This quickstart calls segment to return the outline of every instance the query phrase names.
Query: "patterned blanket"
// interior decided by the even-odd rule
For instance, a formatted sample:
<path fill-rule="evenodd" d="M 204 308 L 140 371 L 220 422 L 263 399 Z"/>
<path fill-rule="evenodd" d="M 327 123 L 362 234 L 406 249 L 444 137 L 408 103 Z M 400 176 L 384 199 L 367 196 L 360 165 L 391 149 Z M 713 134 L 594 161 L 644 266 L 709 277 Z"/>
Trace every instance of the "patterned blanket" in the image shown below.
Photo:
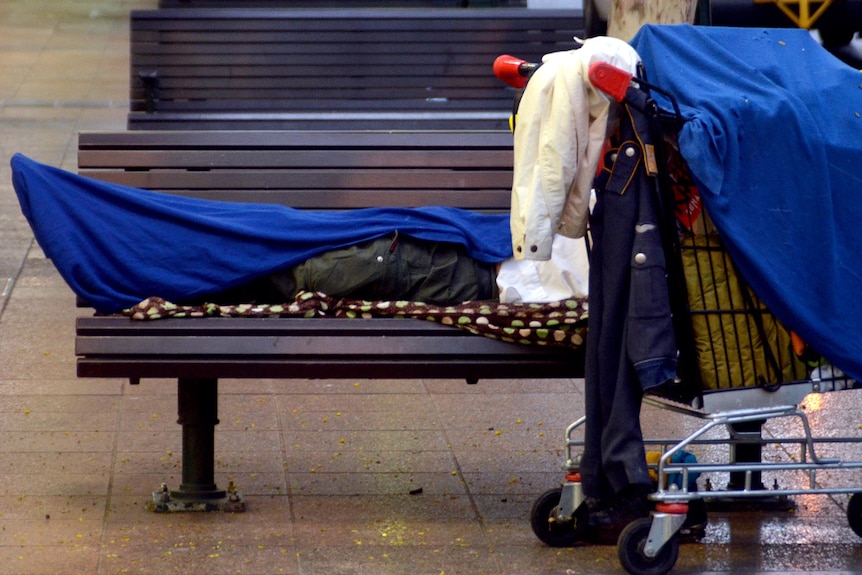
<path fill-rule="evenodd" d="M 389 317 L 422 319 L 460 328 L 475 334 L 513 343 L 578 347 L 584 344 L 587 326 L 588 307 L 586 299 L 577 299 L 541 304 L 504 304 L 496 302 L 465 302 L 457 305 L 439 306 L 419 302 L 397 301 L 370 301 L 332 298 L 320 292 L 300 292 L 294 302 L 281 304 L 253 304 L 221 305 L 209 303 L 194 306 L 178 305 L 157 297 L 150 297 L 122 313 L 134 320 L 154 320 L 166 318 L 233 317 L 328 317 L 351 318 Z"/>

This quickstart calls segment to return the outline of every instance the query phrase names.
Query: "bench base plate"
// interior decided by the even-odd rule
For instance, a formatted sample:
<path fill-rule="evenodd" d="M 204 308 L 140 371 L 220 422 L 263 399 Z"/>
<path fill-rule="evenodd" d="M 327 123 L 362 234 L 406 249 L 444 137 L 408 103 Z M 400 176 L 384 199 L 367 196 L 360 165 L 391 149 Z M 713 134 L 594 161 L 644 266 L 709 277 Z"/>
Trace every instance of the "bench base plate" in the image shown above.
<path fill-rule="evenodd" d="M 161 489 L 152 493 L 152 500 L 147 506 L 148 510 L 158 513 L 199 512 L 212 512 L 216 511 L 233 513 L 244 512 L 246 508 L 245 497 L 237 490 L 221 491 L 213 494 L 193 495 L 168 490 L 164 483 Z"/>

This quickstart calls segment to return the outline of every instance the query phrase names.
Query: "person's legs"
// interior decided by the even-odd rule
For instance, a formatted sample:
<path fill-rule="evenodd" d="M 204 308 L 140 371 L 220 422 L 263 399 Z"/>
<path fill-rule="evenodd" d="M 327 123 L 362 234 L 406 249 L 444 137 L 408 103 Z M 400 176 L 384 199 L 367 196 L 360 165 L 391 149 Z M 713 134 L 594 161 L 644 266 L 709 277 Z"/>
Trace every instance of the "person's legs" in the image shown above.
<path fill-rule="evenodd" d="M 398 279 L 400 299 L 441 304 L 452 304 L 467 301 L 493 300 L 498 298 L 496 282 L 495 265 L 480 262 L 470 257 L 463 246 L 447 243 L 431 243 L 418 240 L 401 235 L 395 249 L 398 256 Z"/>
<path fill-rule="evenodd" d="M 276 298 L 269 301 L 291 301 L 298 291 L 318 291 L 332 297 L 372 300 L 406 300 L 440 304 L 448 304 L 497 298 L 494 265 L 480 262 L 471 258 L 463 247 L 455 244 L 422 241 L 396 233 L 388 236 L 360 244 L 326 252 L 294 267 L 276 272 L 267 277 L 221 295 L 220 299 L 241 295 L 245 300 L 262 302 L 264 298 Z"/>
<path fill-rule="evenodd" d="M 272 281 L 282 293 L 285 300 L 292 300 L 298 291 L 318 291 L 335 298 L 350 297 L 361 299 L 376 299 L 376 295 L 390 290 L 392 260 L 398 235 L 390 235 L 367 242 L 329 251 L 312 258 L 294 267 L 270 274 Z"/>

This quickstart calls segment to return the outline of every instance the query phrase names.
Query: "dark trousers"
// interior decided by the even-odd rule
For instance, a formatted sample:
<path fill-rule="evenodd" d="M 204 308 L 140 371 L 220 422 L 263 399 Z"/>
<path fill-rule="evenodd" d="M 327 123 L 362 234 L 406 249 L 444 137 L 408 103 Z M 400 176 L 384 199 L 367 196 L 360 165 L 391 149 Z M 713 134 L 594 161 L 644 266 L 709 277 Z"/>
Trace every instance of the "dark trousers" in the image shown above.
<path fill-rule="evenodd" d="M 461 245 L 423 241 L 397 233 L 360 244 L 326 252 L 292 268 L 282 270 L 248 284 L 206 299 L 220 303 L 254 302 L 261 303 L 279 303 L 292 300 L 298 291 L 317 291 L 336 298 L 342 297 L 375 301 L 407 300 L 438 304 L 454 304 L 466 301 L 492 300 L 498 298 L 495 264 L 484 263 L 471 258 Z"/>
<path fill-rule="evenodd" d="M 659 226 L 658 209 L 654 177 L 647 171 L 646 152 L 650 144 L 648 127 L 641 116 L 627 109 L 620 126 L 619 143 L 597 184 L 597 201 L 590 219 L 592 242 L 589 285 L 589 320 L 585 373 L 585 404 L 586 410 L 585 447 L 580 466 L 585 494 L 590 497 L 608 498 L 631 484 L 650 484 L 639 417 L 643 390 L 673 378 L 676 370 L 676 347 L 670 310 L 664 252 Z"/>

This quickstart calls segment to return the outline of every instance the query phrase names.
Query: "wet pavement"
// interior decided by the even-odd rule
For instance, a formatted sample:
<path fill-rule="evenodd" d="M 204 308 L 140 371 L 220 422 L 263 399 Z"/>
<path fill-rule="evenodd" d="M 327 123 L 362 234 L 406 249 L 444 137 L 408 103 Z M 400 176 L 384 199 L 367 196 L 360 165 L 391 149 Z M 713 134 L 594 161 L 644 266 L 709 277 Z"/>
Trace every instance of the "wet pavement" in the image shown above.
<path fill-rule="evenodd" d="M 77 132 L 87 130 L 122 130 L 127 106 L 127 17 L 129 9 L 155 7 L 156 0 L 4 0 L 0 7 L 0 255 L 0 283 L 3 287 L 0 327 L 0 477 L 6 495 L 0 499 L 0 574 L 227 573 L 260 574 L 317 574 L 538 575 L 622 572 L 613 547 L 546 548 L 529 528 L 529 510 L 536 497 L 562 480 L 564 428 L 584 412 L 581 380 L 487 381 L 471 387 L 460 381 L 223 381 L 217 442 L 216 480 L 222 486 L 234 481 L 247 498 L 248 510 L 240 514 L 155 514 L 144 509 L 151 493 L 163 482 L 179 483 L 180 445 L 174 381 L 148 380 L 135 387 L 121 381 L 75 378 L 74 317 L 89 312 L 75 308 L 75 298 L 34 243 L 11 188 L 8 159 L 15 151 L 74 172 Z M 847 494 L 798 496 L 781 509 L 747 508 L 713 509 L 704 539 L 682 546 L 675 573 L 849 573 L 862 569 L 862 540 L 847 526 Z M 817 435 L 862 438 L 862 394 L 852 391 L 810 396 L 803 403 Z M 642 424 L 649 437 L 683 437 L 701 423 L 697 418 L 645 406 Z M 764 461 L 792 460 L 800 455 L 776 439 L 802 433 L 796 420 L 767 423 Z M 838 487 L 859 484 L 862 474 L 857 470 L 817 474 L 819 484 Z M 797 472 L 763 475 L 767 487 L 805 487 L 810 478 Z M 825 444 L 823 454 L 862 459 L 858 444 Z M 694 448 L 701 462 L 727 457 L 726 444 Z M 714 489 L 722 489 L 728 478 L 716 474 L 708 478 Z"/>

